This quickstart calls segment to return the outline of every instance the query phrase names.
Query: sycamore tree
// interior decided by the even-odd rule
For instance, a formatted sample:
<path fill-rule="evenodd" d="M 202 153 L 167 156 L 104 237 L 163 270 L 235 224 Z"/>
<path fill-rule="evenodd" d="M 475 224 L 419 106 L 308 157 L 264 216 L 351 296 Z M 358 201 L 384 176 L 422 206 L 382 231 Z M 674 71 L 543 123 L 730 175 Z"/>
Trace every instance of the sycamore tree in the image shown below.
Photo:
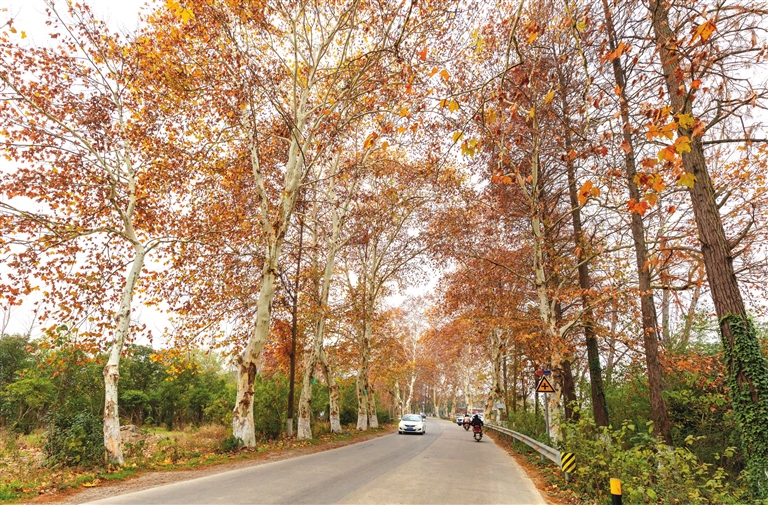
<path fill-rule="evenodd" d="M 204 107 L 217 118 L 205 127 L 220 130 L 230 152 L 243 153 L 229 170 L 247 170 L 251 175 L 258 219 L 254 237 L 259 240 L 261 272 L 257 280 L 258 294 L 249 331 L 237 343 L 238 394 L 233 420 L 233 433 L 248 446 L 254 446 L 252 395 L 259 356 L 269 338 L 272 307 L 281 252 L 301 188 L 315 163 L 324 158 L 336 132 L 343 132 L 352 117 L 345 112 L 353 105 L 358 114 L 390 107 L 387 95 L 377 93 L 387 85 L 387 73 L 381 73 L 385 61 L 393 71 L 404 66 L 416 50 L 405 47 L 404 41 L 412 24 L 429 15 L 429 6 L 407 2 L 384 9 L 358 0 L 339 2 L 274 1 L 255 4 L 248 2 L 168 2 L 168 12 L 156 17 L 154 29 L 157 37 L 165 39 L 173 50 L 166 53 L 177 74 L 172 77 L 189 83 L 184 90 L 190 95 L 184 106 Z"/>
<path fill-rule="evenodd" d="M 429 236 L 419 224 L 433 196 L 424 178 L 420 176 L 417 168 L 388 155 L 378 160 L 361 190 L 361 197 L 354 205 L 352 218 L 357 224 L 358 233 L 350 239 L 350 246 L 345 253 L 345 268 L 347 272 L 347 290 L 352 306 L 351 312 L 360 355 L 357 374 L 358 418 L 357 429 L 362 430 L 378 427 L 370 370 L 371 341 L 373 337 L 374 321 L 381 308 L 382 299 L 395 281 L 403 282 L 407 280 L 407 274 L 414 269 L 414 260 L 424 254 L 429 245 Z"/>
<path fill-rule="evenodd" d="M 137 329 L 130 318 L 149 253 L 165 243 L 186 239 L 177 219 L 194 213 L 192 208 L 181 205 L 186 185 L 199 178 L 192 171 L 192 159 L 204 156 L 204 144 L 185 144 L 173 108 L 143 85 L 156 69 L 141 52 L 129 50 L 133 40 L 112 33 L 83 6 L 70 4 L 65 12 L 51 2 L 46 5 L 53 44 L 37 47 L 30 44 L 24 31 L 9 20 L 0 33 L 0 135 L 5 157 L 0 184 L 0 217 L 4 263 L 10 270 L 2 285 L 2 298 L 13 304 L 36 289 L 42 294 L 40 318 L 69 334 L 72 343 L 94 353 L 106 349 L 110 356 L 104 370 L 105 391 L 104 442 L 109 463 L 122 463 L 118 409 L 119 363 L 125 346 Z"/>

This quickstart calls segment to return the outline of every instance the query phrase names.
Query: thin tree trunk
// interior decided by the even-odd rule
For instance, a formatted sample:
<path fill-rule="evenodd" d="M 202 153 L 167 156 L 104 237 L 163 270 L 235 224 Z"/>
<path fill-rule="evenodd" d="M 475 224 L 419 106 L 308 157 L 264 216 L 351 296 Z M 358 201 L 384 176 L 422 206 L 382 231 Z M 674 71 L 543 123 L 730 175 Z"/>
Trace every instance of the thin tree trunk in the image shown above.
<path fill-rule="evenodd" d="M 719 320 L 731 400 L 741 428 L 742 449 L 747 463 L 748 479 L 756 498 L 768 498 L 768 437 L 764 422 L 768 417 L 768 364 L 759 344 L 754 327 L 748 317 L 733 266 L 733 246 L 727 239 L 715 197 L 715 191 L 707 167 L 701 137 L 693 135 L 692 129 L 678 126 L 678 135 L 690 138 L 690 152 L 682 153 L 683 168 L 695 178 L 690 193 L 703 259 L 711 294 Z M 676 114 L 692 114 L 692 103 L 684 81 L 685 72 L 681 71 L 677 51 L 672 47 L 677 44 L 670 29 L 668 7 L 663 1 L 651 0 L 649 4 L 655 39 L 670 101 Z"/>
<path fill-rule="evenodd" d="M 400 392 L 399 381 L 395 381 L 394 386 L 394 394 L 396 405 L 397 418 L 399 419 L 403 417 L 404 413 L 403 412 L 403 401 Z"/>
<path fill-rule="evenodd" d="M 524 390 L 523 384 L 521 382 L 521 390 L 519 394 L 518 393 L 518 380 L 520 375 L 519 362 L 520 357 L 519 356 L 516 347 L 513 356 L 513 368 L 512 375 L 513 379 L 512 384 L 512 407 L 514 412 L 517 412 L 518 404 L 518 396 L 519 396 L 523 403 L 523 410 L 525 413 L 525 398 L 523 398 Z"/>
<path fill-rule="evenodd" d="M 377 413 L 375 397 L 375 393 L 372 385 L 368 379 L 367 384 L 368 396 L 367 394 L 368 406 L 367 410 L 368 412 L 368 424 L 369 428 L 374 429 L 379 427 Z"/>
<path fill-rule="evenodd" d="M 325 351 L 321 349 L 320 356 L 320 362 L 322 369 L 329 391 L 329 418 L 332 433 L 341 433 L 342 429 L 340 421 L 339 396 L 339 387 L 327 358 Z"/>
<path fill-rule="evenodd" d="M 303 238 L 304 220 L 300 219 L 300 231 L 296 269 L 296 278 L 294 284 L 292 311 L 291 342 L 289 377 L 288 414 L 286 424 L 286 434 L 289 438 L 293 436 L 293 425 L 294 403 L 296 355 L 297 325 L 297 315 L 299 294 Z"/>
<path fill-rule="evenodd" d="M 588 259 L 588 245 L 584 239 L 575 171 L 572 158 L 568 156 L 566 165 L 567 171 L 575 249 L 578 263 L 578 274 L 583 312 L 583 324 L 587 353 L 588 366 L 590 378 L 591 395 L 593 415 L 597 426 L 609 426 L 609 420 L 598 347 L 595 329 L 595 319 L 591 304 L 591 294 L 592 287 Z M 565 135 L 565 143 L 566 153 L 572 150 L 570 133 Z M 564 118 L 568 117 L 569 105 L 563 94 Z"/>
<path fill-rule="evenodd" d="M 131 304 L 135 288 L 142 270 L 146 252 L 144 248 L 138 241 L 134 241 L 134 259 L 129 271 L 123 291 L 116 319 L 115 339 L 111 346 L 109 359 L 103 371 L 105 390 L 105 403 L 103 421 L 103 436 L 107 463 L 122 465 L 124 460 L 121 444 L 118 402 L 119 365 L 125 343 L 130 327 Z"/>
<path fill-rule="evenodd" d="M 509 386 L 507 370 L 508 363 L 508 350 L 505 350 L 504 354 L 503 363 L 503 377 L 505 396 L 503 400 L 505 408 L 504 409 L 504 418 L 505 420 L 509 419 L 509 414 L 510 408 L 509 403 Z"/>
<path fill-rule="evenodd" d="M 687 349 L 692 329 L 693 321 L 695 317 L 695 313 L 701 293 L 701 285 L 697 284 L 694 288 L 690 304 L 688 309 L 684 326 L 678 346 L 678 352 L 685 353 Z"/>
<path fill-rule="evenodd" d="M 506 342 L 501 338 L 502 330 L 495 328 L 491 330 L 491 363 L 492 369 L 491 376 L 492 384 L 485 404 L 484 413 L 486 419 L 490 419 L 490 414 L 493 406 L 494 400 L 500 400 L 506 397 L 506 393 L 501 373 L 503 350 Z"/>
<path fill-rule="evenodd" d="M 314 375 L 316 363 L 322 362 L 323 348 L 330 290 L 337 253 L 342 246 L 340 235 L 345 222 L 350 202 L 357 186 L 357 181 L 351 185 L 349 193 L 343 204 L 332 210 L 332 231 L 330 239 L 326 242 L 327 252 L 323 274 L 318 288 L 316 279 L 315 290 L 319 292 L 316 311 L 317 315 L 313 337 L 312 350 L 307 358 L 300 402 L 299 424 L 303 427 L 299 429 L 298 439 L 312 439 L 310 415 L 311 411 L 310 407 L 312 390 L 311 380 Z M 333 165 L 333 174 L 329 180 L 328 194 L 331 201 L 335 201 L 335 181 L 341 156 L 337 156 Z M 318 210 L 317 197 L 313 205 L 313 215 L 316 223 L 312 231 L 312 249 L 317 251 L 318 240 L 317 223 Z M 318 271 L 318 253 L 312 255 L 312 267 L 314 273 Z M 330 395 L 331 383 L 338 389 L 332 377 L 330 383 L 326 374 Z M 338 416 L 338 404 L 335 412 Z"/>
<path fill-rule="evenodd" d="M 357 430 L 364 431 L 368 429 L 368 424 L 369 414 L 368 410 L 369 404 L 367 397 L 370 393 L 367 389 L 368 385 L 370 350 L 369 341 L 372 330 L 371 323 L 368 319 L 367 312 L 365 312 L 364 321 L 364 329 L 359 342 L 361 353 L 361 361 L 358 369 L 356 382 L 358 405 L 358 413 Z"/>
<path fill-rule="evenodd" d="M 577 411 L 573 408 L 578 404 L 577 400 L 575 384 L 572 372 L 571 361 L 567 359 L 562 360 L 559 368 L 557 371 L 561 377 L 564 400 L 564 413 L 566 421 L 578 421 L 579 417 Z"/>
<path fill-rule="evenodd" d="M 666 286 L 666 282 L 664 282 L 664 287 L 662 287 L 662 303 L 661 301 L 662 309 L 662 341 L 666 345 L 670 343 L 671 336 L 670 327 L 670 295 L 669 290 Z"/>
<path fill-rule="evenodd" d="M 631 211 L 631 230 L 635 247 L 635 255 L 641 305 L 643 338 L 646 358 L 652 418 L 654 422 L 654 434 L 671 445 L 671 426 L 665 401 L 662 395 L 663 387 L 663 377 L 658 348 L 658 333 L 656 312 L 651 285 L 651 273 L 647 263 L 648 255 L 643 221 L 639 213 Z M 626 85 L 626 74 L 619 57 L 613 59 L 612 64 L 614 76 L 619 92 L 621 119 L 623 123 L 623 139 L 629 149 L 625 158 L 626 177 L 630 197 L 637 202 L 642 200 L 635 180 L 637 175 Z M 612 52 L 617 48 L 617 36 L 614 28 L 611 11 L 607 0 L 602 0 L 609 46 Z"/>

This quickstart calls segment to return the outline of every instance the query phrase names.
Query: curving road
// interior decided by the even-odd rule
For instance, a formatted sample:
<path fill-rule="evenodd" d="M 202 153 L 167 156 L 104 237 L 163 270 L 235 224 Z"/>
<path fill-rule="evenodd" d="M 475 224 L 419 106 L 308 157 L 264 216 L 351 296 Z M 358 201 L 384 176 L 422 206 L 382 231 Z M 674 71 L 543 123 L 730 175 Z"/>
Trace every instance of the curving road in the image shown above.
<path fill-rule="evenodd" d="M 480 503 L 542 505 L 546 503 L 531 481 L 510 455 L 485 436 L 479 444 L 473 440 L 471 433 L 450 422 L 429 418 L 425 435 L 390 435 L 336 449 L 276 462 L 209 476 L 91 502 L 95 504 L 390 504 L 421 504 Z"/>

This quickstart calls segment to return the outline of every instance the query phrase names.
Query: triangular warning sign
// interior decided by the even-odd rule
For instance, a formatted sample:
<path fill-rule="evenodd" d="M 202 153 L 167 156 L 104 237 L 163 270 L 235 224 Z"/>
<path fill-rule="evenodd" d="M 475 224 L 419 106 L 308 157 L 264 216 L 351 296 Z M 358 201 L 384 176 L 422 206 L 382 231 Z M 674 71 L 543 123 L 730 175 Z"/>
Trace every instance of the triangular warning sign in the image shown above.
<path fill-rule="evenodd" d="M 537 393 L 554 393 L 555 391 L 554 389 L 548 380 L 547 377 L 542 377 L 542 379 L 539 383 L 536 390 Z"/>

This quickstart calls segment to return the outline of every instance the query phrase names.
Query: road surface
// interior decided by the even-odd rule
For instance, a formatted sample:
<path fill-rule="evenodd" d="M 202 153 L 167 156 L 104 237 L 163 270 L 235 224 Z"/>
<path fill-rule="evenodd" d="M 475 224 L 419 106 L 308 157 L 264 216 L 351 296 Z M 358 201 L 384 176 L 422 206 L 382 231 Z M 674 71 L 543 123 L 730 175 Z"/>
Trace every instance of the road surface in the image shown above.
<path fill-rule="evenodd" d="M 227 472 L 91 502 L 95 504 L 396 504 L 491 504 L 519 504 L 542 505 L 546 503 L 524 472 L 508 454 L 486 436 L 480 443 L 473 441 L 472 434 L 453 423 L 429 418 L 425 435 L 389 435 L 336 449 L 262 465 Z"/>

